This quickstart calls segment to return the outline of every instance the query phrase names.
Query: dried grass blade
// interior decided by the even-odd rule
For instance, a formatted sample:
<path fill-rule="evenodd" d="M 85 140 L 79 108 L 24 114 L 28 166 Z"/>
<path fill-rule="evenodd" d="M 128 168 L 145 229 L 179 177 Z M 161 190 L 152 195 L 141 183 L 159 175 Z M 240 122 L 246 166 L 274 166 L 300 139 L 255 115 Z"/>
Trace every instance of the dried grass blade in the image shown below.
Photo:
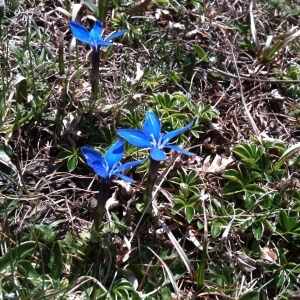
<path fill-rule="evenodd" d="M 252 35 L 252 37 L 256 47 L 256 51 L 257 55 L 260 53 L 261 47 L 257 36 L 257 32 L 256 30 L 254 18 L 253 11 L 253 0 L 252 2 L 251 0 L 249 9 L 250 23 L 250 27 Z"/>
<path fill-rule="evenodd" d="M 193 280 L 196 280 L 197 278 L 196 272 L 194 268 L 190 262 L 184 251 L 177 241 L 172 233 L 169 228 L 163 221 L 159 220 L 159 222 L 168 236 L 181 258 L 185 265 Z"/>
<path fill-rule="evenodd" d="M 168 274 L 170 280 L 172 285 L 173 285 L 174 290 L 177 296 L 177 299 L 179 300 L 181 299 L 179 289 L 174 277 L 171 271 L 163 260 L 149 247 L 145 247 L 149 250 L 154 254 L 163 266 Z"/>

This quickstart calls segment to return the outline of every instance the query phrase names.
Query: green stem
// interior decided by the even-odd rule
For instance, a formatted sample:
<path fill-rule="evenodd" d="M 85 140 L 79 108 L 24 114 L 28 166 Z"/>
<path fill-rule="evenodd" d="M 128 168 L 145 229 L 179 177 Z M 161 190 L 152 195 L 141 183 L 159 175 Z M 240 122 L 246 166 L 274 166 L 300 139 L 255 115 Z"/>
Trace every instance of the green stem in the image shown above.
<path fill-rule="evenodd" d="M 105 211 L 105 206 L 107 201 L 109 197 L 110 189 L 112 181 L 110 178 L 108 180 L 104 180 L 102 181 L 100 186 L 99 191 L 97 202 L 97 206 L 95 211 L 94 220 L 94 228 L 96 232 L 99 232 L 100 228 L 101 227 Z"/>
<path fill-rule="evenodd" d="M 100 57 L 100 52 L 98 48 L 97 51 L 95 50 L 93 50 L 92 63 L 92 74 L 91 78 L 92 92 L 92 100 L 96 101 L 98 97 L 99 85 L 99 75 Z M 99 48 L 101 47 L 97 47 Z"/>
<path fill-rule="evenodd" d="M 146 188 L 144 192 L 143 199 L 144 203 L 147 204 L 151 201 L 152 197 L 152 194 L 156 180 L 157 179 L 160 162 L 160 161 L 153 160 L 150 156 L 150 165 L 147 180 L 147 184 Z"/>

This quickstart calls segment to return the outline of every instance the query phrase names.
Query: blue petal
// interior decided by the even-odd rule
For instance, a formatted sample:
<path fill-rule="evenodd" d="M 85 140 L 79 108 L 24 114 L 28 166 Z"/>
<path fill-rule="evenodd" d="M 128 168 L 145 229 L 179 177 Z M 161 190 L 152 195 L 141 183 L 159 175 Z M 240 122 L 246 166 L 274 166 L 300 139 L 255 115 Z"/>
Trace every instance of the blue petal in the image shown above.
<path fill-rule="evenodd" d="M 102 40 L 98 40 L 97 42 L 97 46 L 104 46 L 108 47 L 112 45 L 112 43 L 110 43 L 101 39 Z"/>
<path fill-rule="evenodd" d="M 160 149 L 156 147 L 152 147 L 150 151 L 150 155 L 153 160 L 160 161 L 165 160 L 167 157 L 163 150 Z"/>
<path fill-rule="evenodd" d="M 117 130 L 117 134 L 121 137 L 126 140 L 130 143 L 136 147 L 141 148 L 147 148 L 151 147 L 151 141 L 150 141 L 148 136 L 142 131 L 137 129 L 119 129 L 121 130 Z"/>
<path fill-rule="evenodd" d="M 160 121 L 156 115 L 151 111 L 148 111 L 146 114 L 146 118 L 144 123 L 143 126 L 143 130 L 146 134 L 150 136 L 154 136 L 155 140 L 158 141 L 160 134 L 161 129 L 161 125 Z"/>
<path fill-rule="evenodd" d="M 134 181 L 133 179 L 120 173 L 114 173 L 113 175 L 117 177 L 119 177 L 123 180 L 130 183 L 133 183 Z"/>
<path fill-rule="evenodd" d="M 126 30 L 121 30 L 121 31 L 109 34 L 105 39 L 105 41 L 109 41 L 125 34 L 126 32 Z"/>
<path fill-rule="evenodd" d="M 100 153 L 92 148 L 84 146 L 81 149 L 82 154 L 83 154 L 86 159 L 88 165 L 90 166 L 96 161 L 100 163 L 105 169 L 106 165 L 106 164 L 103 159 Z"/>
<path fill-rule="evenodd" d="M 118 164 L 122 158 L 124 154 L 124 145 L 123 141 L 119 140 L 109 148 L 106 152 L 104 158 L 108 166 L 109 170 L 113 170 Z"/>
<path fill-rule="evenodd" d="M 90 34 L 86 28 L 80 24 L 76 22 L 72 21 L 70 21 L 70 28 L 74 37 L 78 40 L 82 42 L 86 43 L 90 45 L 92 45 L 91 40 Z"/>
<path fill-rule="evenodd" d="M 188 151 L 176 145 L 171 145 L 167 144 L 166 146 L 165 144 L 165 148 L 167 148 L 177 151 L 186 155 L 193 156 L 197 155 L 196 154 Z"/>
<path fill-rule="evenodd" d="M 188 129 L 192 126 L 193 122 L 190 123 L 184 127 L 183 128 L 172 131 L 164 135 L 162 140 L 162 144 L 167 142 L 171 140 L 175 137 L 177 136 Z"/>
<path fill-rule="evenodd" d="M 135 166 L 143 163 L 147 160 L 145 158 L 144 160 L 134 161 L 123 164 L 119 166 L 115 169 L 118 173 L 119 172 L 124 170 Z"/>
<path fill-rule="evenodd" d="M 101 163 L 101 161 L 94 161 L 90 166 L 94 171 L 96 174 L 105 179 L 109 178 L 109 174 L 106 169 Z"/>
<path fill-rule="evenodd" d="M 98 20 L 96 20 L 94 24 L 94 26 L 90 32 L 91 39 L 94 47 L 99 46 L 111 46 L 112 44 L 108 42 L 103 40 L 102 36 L 103 32 L 103 28 L 102 23 Z"/>
<path fill-rule="evenodd" d="M 95 41 L 99 41 L 97 40 L 102 39 L 103 28 L 102 23 L 98 20 L 96 20 L 92 29 L 90 32 L 90 33 L 91 38 Z"/>

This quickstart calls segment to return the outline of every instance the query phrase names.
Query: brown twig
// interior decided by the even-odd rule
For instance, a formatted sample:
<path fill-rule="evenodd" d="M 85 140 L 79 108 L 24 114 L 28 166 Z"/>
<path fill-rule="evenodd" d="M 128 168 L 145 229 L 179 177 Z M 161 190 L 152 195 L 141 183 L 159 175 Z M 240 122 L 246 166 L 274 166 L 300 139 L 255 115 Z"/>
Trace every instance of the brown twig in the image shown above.
<path fill-rule="evenodd" d="M 274 83 L 300 83 L 300 80 L 272 80 L 260 78 L 255 79 L 255 78 L 242 77 L 242 76 L 232 74 L 216 68 L 215 67 L 211 67 L 212 70 L 228 76 L 233 78 L 247 81 L 254 82 Z"/>

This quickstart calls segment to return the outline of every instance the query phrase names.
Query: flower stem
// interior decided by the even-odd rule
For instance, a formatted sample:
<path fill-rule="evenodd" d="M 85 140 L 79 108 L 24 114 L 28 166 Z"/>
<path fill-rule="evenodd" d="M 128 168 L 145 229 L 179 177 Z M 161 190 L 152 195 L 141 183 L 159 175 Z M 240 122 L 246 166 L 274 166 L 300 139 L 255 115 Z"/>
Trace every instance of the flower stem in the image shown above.
<path fill-rule="evenodd" d="M 151 201 L 152 197 L 152 194 L 156 179 L 157 179 L 160 161 L 153 160 L 150 156 L 150 165 L 147 179 L 147 183 L 146 188 L 144 192 L 143 199 L 144 203 L 147 204 Z"/>
<path fill-rule="evenodd" d="M 97 50 L 93 50 L 92 63 L 92 74 L 91 78 L 92 92 L 92 100 L 96 101 L 98 97 L 99 85 L 99 75 L 100 57 L 100 53 L 99 49 Z"/>
<path fill-rule="evenodd" d="M 103 219 L 105 211 L 105 206 L 107 201 L 109 197 L 110 190 L 111 184 L 112 182 L 110 178 L 106 180 L 104 180 L 102 181 L 99 189 L 98 199 L 97 200 L 97 205 L 94 216 L 94 224 L 93 226 L 96 231 L 99 231 L 102 224 Z"/>

